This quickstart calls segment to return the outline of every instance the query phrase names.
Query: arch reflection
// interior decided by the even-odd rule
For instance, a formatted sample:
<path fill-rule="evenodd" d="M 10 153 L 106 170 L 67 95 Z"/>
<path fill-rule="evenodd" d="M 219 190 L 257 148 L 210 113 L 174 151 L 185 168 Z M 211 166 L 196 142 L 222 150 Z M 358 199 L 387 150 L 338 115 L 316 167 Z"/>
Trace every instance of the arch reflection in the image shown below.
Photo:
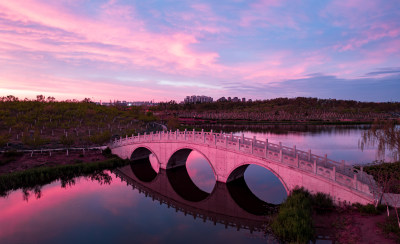
<path fill-rule="evenodd" d="M 132 171 L 131 166 L 126 166 L 113 172 L 122 180 L 152 199 L 160 202 L 160 204 L 165 204 L 169 207 L 173 207 L 178 211 L 191 215 L 195 218 L 203 219 L 204 222 L 209 221 L 222 224 L 226 227 L 235 227 L 237 230 L 242 229 L 247 229 L 253 231 L 265 232 L 266 227 L 269 217 L 268 215 L 259 216 L 248 211 L 245 209 L 250 209 L 255 203 L 248 202 L 249 206 L 246 206 L 246 201 L 247 195 L 241 196 L 243 205 L 239 206 L 232 198 L 226 184 L 217 182 L 211 194 L 203 200 L 195 202 L 183 198 L 175 190 L 172 185 L 168 176 L 169 172 L 161 169 L 156 179 L 151 182 L 145 182 L 140 180 Z M 271 211 L 263 211 L 269 213 L 276 211 L 277 205 L 268 205 Z M 196 199 L 204 198 L 196 196 Z"/>
<path fill-rule="evenodd" d="M 152 152 L 148 149 L 143 147 L 140 147 L 133 151 L 133 152 L 130 159 L 131 159 L 132 163 L 130 165 L 132 171 L 138 178 L 139 179 L 144 182 L 150 182 L 154 180 L 157 176 L 157 174 L 159 170 L 159 163 L 157 159 Z"/>

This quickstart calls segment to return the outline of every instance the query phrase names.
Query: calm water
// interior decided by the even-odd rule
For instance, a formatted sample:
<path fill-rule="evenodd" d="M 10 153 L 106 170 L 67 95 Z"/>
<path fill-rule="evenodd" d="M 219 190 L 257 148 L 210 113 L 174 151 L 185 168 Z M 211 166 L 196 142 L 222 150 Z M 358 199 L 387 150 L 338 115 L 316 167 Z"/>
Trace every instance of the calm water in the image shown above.
<path fill-rule="evenodd" d="M 115 172 L 108 172 L 112 179 L 111 184 L 82 177 L 77 179 L 75 185 L 62 188 L 59 181 L 42 187 L 40 194 L 30 193 L 29 197 L 20 190 L 13 192 L 6 198 L 0 198 L 0 243 L 86 243 L 90 242 L 107 243 L 239 243 L 266 243 L 269 237 L 262 232 L 264 220 L 269 217 L 259 213 L 260 202 L 275 204 L 282 202 L 286 196 L 285 190 L 277 178 L 267 170 L 258 166 L 249 166 L 245 174 L 245 182 L 238 186 L 223 185 L 216 183 L 211 169 L 206 160 L 198 152 L 193 152 L 189 155 L 186 165 L 187 171 L 170 174 L 158 169 L 150 177 L 145 167 L 129 166 Z M 274 143 L 282 142 L 286 146 L 296 145 L 299 150 L 311 148 L 313 153 L 323 155 L 327 153 L 329 158 L 348 161 L 354 164 L 369 163 L 376 159 L 375 150 L 372 146 L 363 151 L 358 148 L 358 141 L 364 129 L 360 127 L 338 128 L 332 127 L 328 129 L 317 130 L 313 128 L 306 130 L 291 130 L 283 128 L 278 132 L 266 129 L 262 132 L 234 131 L 235 134 L 251 137 L 255 136 L 259 139 L 268 139 Z M 191 176 L 184 182 L 175 180 L 177 175 L 184 174 Z M 157 165 L 151 156 L 147 165 Z"/>

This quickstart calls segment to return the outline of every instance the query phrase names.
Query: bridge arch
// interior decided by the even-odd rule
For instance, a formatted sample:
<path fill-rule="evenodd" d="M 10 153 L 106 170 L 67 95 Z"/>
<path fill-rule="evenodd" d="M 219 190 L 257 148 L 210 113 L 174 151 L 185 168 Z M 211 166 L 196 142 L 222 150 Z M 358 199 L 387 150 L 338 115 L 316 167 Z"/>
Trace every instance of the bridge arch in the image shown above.
<path fill-rule="evenodd" d="M 211 160 L 200 150 L 194 147 L 188 145 L 184 147 L 180 147 L 175 150 L 167 157 L 168 159 L 166 169 L 170 169 L 174 167 L 184 166 L 189 155 L 193 150 L 203 156 L 211 168 L 212 169 L 215 180 L 218 181 L 218 174 L 216 173 L 215 166 Z M 180 157 L 182 158 L 173 158 L 173 156 L 180 152 L 184 152 L 180 155 L 176 155 Z"/>
<path fill-rule="evenodd" d="M 215 171 L 214 167 L 206 155 L 202 152 L 196 148 L 190 147 L 184 146 L 186 147 L 180 147 L 173 151 L 167 158 L 166 171 L 167 177 L 171 186 L 178 195 L 182 198 L 187 201 L 194 202 L 200 202 L 204 201 L 209 198 L 216 189 L 217 175 Z M 190 176 L 186 166 L 186 162 L 191 152 L 196 151 L 206 160 L 208 164 L 212 169 L 215 182 L 211 192 L 207 192 L 199 188 Z"/>
<path fill-rule="evenodd" d="M 154 180 L 158 175 L 161 165 L 160 161 L 157 156 L 152 149 L 146 146 L 141 145 L 135 148 L 130 155 L 130 160 L 134 162 L 130 166 L 133 172 L 136 176 L 139 179 L 144 182 L 150 182 Z M 154 156 L 156 160 L 156 165 L 153 166 L 153 165 L 150 159 L 150 155 Z"/>
<path fill-rule="evenodd" d="M 271 172 L 271 173 L 277 177 L 285 189 L 288 196 L 290 194 L 291 190 L 281 176 L 281 175 L 276 172 L 272 169 L 266 165 L 258 162 L 256 161 L 247 161 L 239 164 L 228 173 L 228 177 L 227 182 L 228 183 L 239 178 L 244 177 L 244 174 L 246 170 L 249 165 L 256 165 L 264 168 Z"/>

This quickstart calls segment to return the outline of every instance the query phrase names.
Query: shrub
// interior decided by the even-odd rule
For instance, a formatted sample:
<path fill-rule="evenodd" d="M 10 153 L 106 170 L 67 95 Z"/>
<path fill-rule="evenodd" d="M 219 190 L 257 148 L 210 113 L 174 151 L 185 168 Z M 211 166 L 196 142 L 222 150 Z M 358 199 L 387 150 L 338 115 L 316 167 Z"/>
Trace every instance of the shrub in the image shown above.
<path fill-rule="evenodd" d="M 385 205 L 379 205 L 376 207 L 372 204 L 362 205 L 358 203 L 352 205 L 355 207 L 356 207 L 359 212 L 365 214 L 374 215 L 378 215 L 387 210 Z"/>
<path fill-rule="evenodd" d="M 287 242 L 306 243 L 314 237 L 314 231 L 312 221 L 312 205 L 311 194 L 307 191 L 302 188 L 294 190 L 288 197 L 285 203 L 284 202 L 281 206 L 278 214 L 273 221 L 271 226 L 272 230 L 277 237 L 281 240 Z"/>
<path fill-rule="evenodd" d="M 313 208 L 318 214 L 329 212 L 331 212 L 334 208 L 333 200 L 332 199 L 329 195 L 319 192 L 318 193 L 312 196 L 312 200 Z"/>

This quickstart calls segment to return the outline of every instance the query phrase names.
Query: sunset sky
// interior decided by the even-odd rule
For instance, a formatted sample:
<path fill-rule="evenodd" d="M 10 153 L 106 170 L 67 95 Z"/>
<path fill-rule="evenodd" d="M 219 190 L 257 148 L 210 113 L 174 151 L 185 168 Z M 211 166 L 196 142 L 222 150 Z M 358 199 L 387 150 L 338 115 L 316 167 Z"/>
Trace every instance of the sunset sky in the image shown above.
<path fill-rule="evenodd" d="M 34 98 L 38 93 L 58 99 L 81 99 L 88 97 L 97 101 L 107 101 L 116 99 L 134 101 L 145 100 L 166 101 L 171 100 L 182 101 L 186 95 L 207 95 L 217 99 L 222 96 L 235 96 L 256 99 L 266 99 L 278 97 L 311 97 L 345 99 L 368 101 L 400 101 L 400 0 L 334 0 L 330 1 L 312 0 L 307 1 L 293 0 L 282 1 L 255 0 L 163 1 L 99 0 L 0 0 L 0 96 L 12 95 L 22 98 Z"/>

